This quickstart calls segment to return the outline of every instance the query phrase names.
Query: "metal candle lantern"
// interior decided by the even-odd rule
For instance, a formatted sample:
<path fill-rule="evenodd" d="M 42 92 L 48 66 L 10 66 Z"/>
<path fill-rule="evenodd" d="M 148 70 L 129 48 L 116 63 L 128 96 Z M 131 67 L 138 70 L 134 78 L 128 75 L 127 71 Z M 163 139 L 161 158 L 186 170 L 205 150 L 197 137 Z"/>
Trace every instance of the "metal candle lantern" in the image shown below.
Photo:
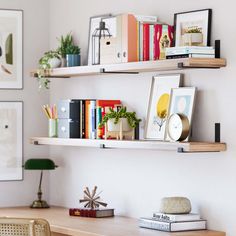
<path fill-rule="evenodd" d="M 105 23 L 106 22 L 100 21 L 98 29 L 97 27 L 92 35 L 92 63 L 93 65 L 97 65 L 100 64 L 100 39 L 103 38 L 111 37 L 111 35 L 108 28 L 106 28 Z"/>

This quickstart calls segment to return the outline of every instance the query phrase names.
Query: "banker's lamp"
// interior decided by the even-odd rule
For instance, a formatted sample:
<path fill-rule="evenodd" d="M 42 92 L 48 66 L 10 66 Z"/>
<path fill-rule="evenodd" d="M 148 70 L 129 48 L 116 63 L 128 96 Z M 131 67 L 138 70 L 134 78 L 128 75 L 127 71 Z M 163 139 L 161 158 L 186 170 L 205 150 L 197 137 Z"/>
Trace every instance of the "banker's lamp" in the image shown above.
<path fill-rule="evenodd" d="M 39 186 L 37 196 L 38 194 L 38 199 L 34 201 L 33 202 L 30 207 L 33 208 L 49 208 L 49 206 L 46 201 L 42 200 L 42 193 L 41 186 L 42 184 L 43 170 L 53 170 L 57 167 L 53 161 L 49 159 L 30 159 L 26 161 L 24 165 L 24 169 L 29 170 L 41 170 Z"/>

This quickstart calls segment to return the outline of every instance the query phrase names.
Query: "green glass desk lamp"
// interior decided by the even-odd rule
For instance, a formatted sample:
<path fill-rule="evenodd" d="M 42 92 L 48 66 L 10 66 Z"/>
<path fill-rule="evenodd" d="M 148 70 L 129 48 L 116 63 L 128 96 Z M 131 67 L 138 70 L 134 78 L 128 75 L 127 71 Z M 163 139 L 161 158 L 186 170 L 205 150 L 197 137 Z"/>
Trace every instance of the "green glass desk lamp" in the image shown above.
<path fill-rule="evenodd" d="M 49 159 L 30 159 L 25 162 L 24 169 L 29 170 L 41 170 L 40 179 L 38 190 L 38 199 L 34 201 L 30 207 L 33 208 L 49 208 L 49 206 L 46 201 L 42 200 L 42 193 L 41 186 L 42 184 L 43 170 L 53 170 L 57 167 L 53 161 Z"/>

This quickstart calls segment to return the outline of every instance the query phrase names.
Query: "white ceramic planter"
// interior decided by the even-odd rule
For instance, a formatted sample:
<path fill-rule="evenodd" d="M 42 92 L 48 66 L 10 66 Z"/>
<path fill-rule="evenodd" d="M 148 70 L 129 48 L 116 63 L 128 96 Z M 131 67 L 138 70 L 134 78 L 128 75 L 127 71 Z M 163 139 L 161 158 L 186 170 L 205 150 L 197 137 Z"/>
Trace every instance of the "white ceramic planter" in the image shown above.
<path fill-rule="evenodd" d="M 108 120 L 107 125 L 107 129 L 108 131 L 112 131 L 119 132 L 121 128 L 122 125 L 122 131 L 127 132 L 132 130 L 132 126 L 131 128 L 126 118 L 120 118 L 118 123 L 116 124 L 114 124 L 114 119 L 112 119 Z"/>
<path fill-rule="evenodd" d="M 203 42 L 203 34 L 201 33 L 185 33 L 183 36 L 184 45 L 193 45 L 191 44 L 197 45 L 201 45 Z"/>
<path fill-rule="evenodd" d="M 48 60 L 48 62 L 51 68 L 57 68 L 61 66 L 61 59 L 56 58 L 52 58 Z"/>

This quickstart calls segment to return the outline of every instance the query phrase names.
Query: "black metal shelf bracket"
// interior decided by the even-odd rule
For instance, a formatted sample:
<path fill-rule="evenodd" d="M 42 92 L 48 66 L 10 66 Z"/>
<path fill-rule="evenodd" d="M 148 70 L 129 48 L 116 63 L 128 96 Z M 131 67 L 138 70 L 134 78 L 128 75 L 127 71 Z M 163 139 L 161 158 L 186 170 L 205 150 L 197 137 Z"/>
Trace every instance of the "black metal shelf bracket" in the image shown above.
<path fill-rule="evenodd" d="M 34 146 L 35 145 L 39 145 L 39 142 L 37 141 L 33 141 Z"/>
<path fill-rule="evenodd" d="M 215 123 L 215 141 L 216 143 L 220 143 L 221 141 L 221 131 L 220 133 L 221 129 L 221 124 L 219 123 Z"/>
<path fill-rule="evenodd" d="M 190 66 L 185 66 L 183 62 L 179 62 L 177 65 L 178 69 L 218 69 L 221 67 L 206 67 L 208 66 L 204 67 Z"/>
<path fill-rule="evenodd" d="M 139 74 L 139 72 L 133 72 L 119 71 L 106 71 L 105 68 L 101 68 L 100 71 L 100 73 L 113 74 Z"/>
<path fill-rule="evenodd" d="M 107 148 L 106 147 L 105 144 L 100 144 L 100 148 L 103 149 Z"/>

